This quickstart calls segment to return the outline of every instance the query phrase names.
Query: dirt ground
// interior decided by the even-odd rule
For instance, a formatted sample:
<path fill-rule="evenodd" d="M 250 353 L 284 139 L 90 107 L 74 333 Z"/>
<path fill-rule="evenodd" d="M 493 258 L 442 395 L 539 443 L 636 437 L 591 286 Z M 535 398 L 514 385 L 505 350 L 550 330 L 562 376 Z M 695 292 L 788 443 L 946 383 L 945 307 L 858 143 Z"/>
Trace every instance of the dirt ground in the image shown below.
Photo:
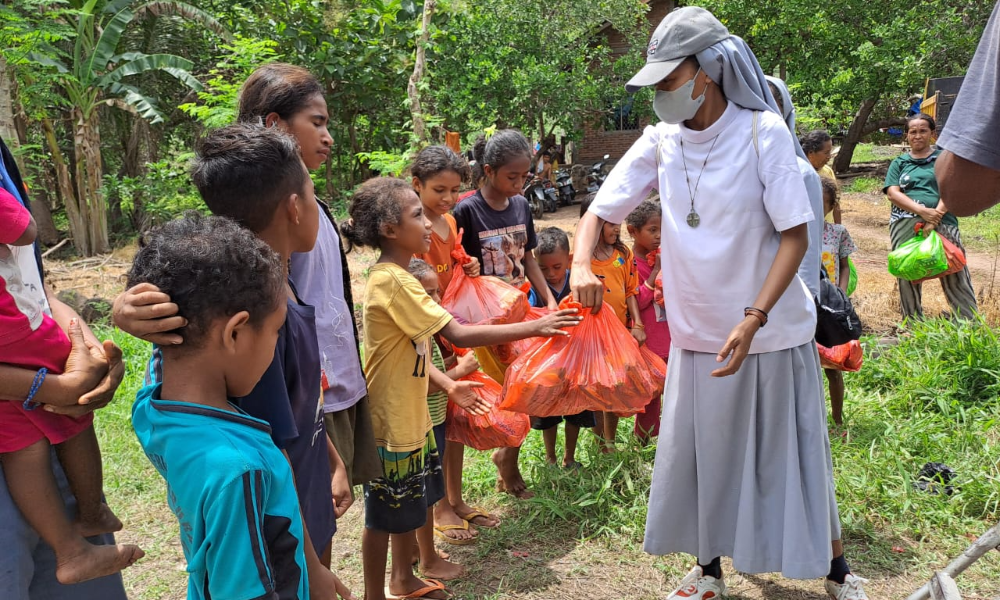
<path fill-rule="evenodd" d="M 501 533 L 486 532 L 478 545 L 463 548 L 447 547 L 457 560 L 471 567 L 467 579 L 455 587 L 458 598 L 551 599 L 663 598 L 687 567 L 684 557 L 656 558 L 642 553 L 640 547 L 614 548 L 614 540 L 579 540 L 570 526 L 558 539 L 515 538 Z M 842 202 L 844 221 L 860 251 L 855 257 L 860 282 L 853 300 L 869 331 L 891 336 L 899 320 L 895 280 L 886 272 L 886 257 L 889 247 L 888 224 L 889 206 L 880 194 L 847 194 Z M 121 514 L 131 524 L 122 537 L 125 542 L 139 541 L 151 552 L 143 562 L 123 573 L 132 598 L 184 598 L 184 563 L 176 536 L 176 523 L 164 502 L 128 508 L 132 514 Z M 81 261 L 46 260 L 49 283 L 56 292 L 73 291 L 86 298 L 98 297 L 110 300 L 124 288 L 124 276 L 133 250 L 123 249 L 107 256 Z M 820 581 L 792 581 L 775 575 L 757 576 L 728 573 L 729 598 L 788 600 L 826 598 Z M 851 551 L 857 570 L 873 580 L 866 588 L 873 599 L 905 598 L 926 580 L 929 565 L 906 565 L 885 569 L 865 564 L 864 551 L 856 540 Z M 360 543 L 363 516 L 360 507 L 354 507 L 340 523 L 334 549 L 334 567 L 356 593 L 362 590 Z M 1000 309 L 993 298 L 996 258 L 985 251 L 972 250 L 967 258 L 985 315 L 996 325 L 1000 320 Z M 528 512 L 513 502 L 494 494 L 472 499 L 511 522 Z M 355 298 L 361 299 L 366 272 L 376 257 L 370 252 L 350 254 Z M 545 216 L 535 227 L 558 226 L 573 234 L 580 209 L 575 205 Z M 948 309 L 938 285 L 925 285 L 925 310 L 932 315 Z M 988 598 L 997 594 L 979 595 L 965 590 L 967 600 Z M 964 578 L 975 581 L 975 569 Z M 996 568 L 997 558 L 984 559 Z M 937 563 L 943 565 L 948 557 L 940 556 Z"/>

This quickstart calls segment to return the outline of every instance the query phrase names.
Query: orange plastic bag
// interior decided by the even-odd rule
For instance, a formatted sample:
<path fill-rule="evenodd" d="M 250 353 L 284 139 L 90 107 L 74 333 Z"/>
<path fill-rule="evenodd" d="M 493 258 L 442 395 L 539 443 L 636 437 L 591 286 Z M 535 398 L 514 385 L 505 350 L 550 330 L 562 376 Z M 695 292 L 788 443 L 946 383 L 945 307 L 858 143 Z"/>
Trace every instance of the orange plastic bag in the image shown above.
<path fill-rule="evenodd" d="M 528 338 L 507 344 L 490 347 L 475 348 L 477 358 L 483 371 L 501 385 L 504 383 L 505 373 L 508 367 L 515 359 L 533 346 L 540 338 Z M 531 307 L 525 317 L 524 321 L 535 320 L 552 311 L 542 308 Z"/>
<path fill-rule="evenodd" d="M 940 235 L 947 259 L 948 267 L 945 271 L 935 276 L 917 280 L 913 282 L 915 284 L 939 278 L 956 273 L 964 269 L 967 264 L 967 260 L 963 251 L 943 235 Z M 917 223 L 914 227 L 915 231 L 919 232 L 923 227 L 923 223 Z"/>
<path fill-rule="evenodd" d="M 453 314 L 457 315 L 470 324 L 504 324 L 522 322 L 530 307 L 526 295 L 516 288 L 495 277 L 481 276 L 473 278 L 466 276 L 463 269 L 457 269 L 442 299 L 442 305 Z M 459 232 L 459 247 L 451 252 L 451 256 L 461 265 L 467 264 L 471 259 L 460 244 L 465 230 Z"/>
<path fill-rule="evenodd" d="M 592 410 L 631 415 L 643 411 L 650 398 L 662 391 L 664 380 L 650 365 L 652 355 L 662 365 L 662 360 L 651 353 L 644 354 L 637 343 L 612 310 L 604 309 L 595 315 L 567 297 L 559 308 L 577 308 L 583 317 L 581 324 L 567 330 L 569 335 L 538 340 L 508 367 L 500 408 L 539 417 L 576 414 L 585 410 Z"/>
<path fill-rule="evenodd" d="M 460 443 L 478 450 L 487 450 L 505 447 L 516 447 L 521 445 L 530 430 L 530 420 L 527 415 L 499 409 L 502 386 L 481 371 L 476 371 L 461 379 L 483 383 L 483 387 L 474 389 L 474 393 L 493 407 L 487 415 L 481 416 L 472 414 L 452 402 L 448 402 L 446 436 L 447 441 Z"/>
<path fill-rule="evenodd" d="M 856 372 L 860 370 L 863 364 L 863 349 L 860 343 L 856 340 L 851 340 L 848 343 L 829 348 L 817 343 L 821 366 L 825 369 L 833 369 L 841 371 Z"/>

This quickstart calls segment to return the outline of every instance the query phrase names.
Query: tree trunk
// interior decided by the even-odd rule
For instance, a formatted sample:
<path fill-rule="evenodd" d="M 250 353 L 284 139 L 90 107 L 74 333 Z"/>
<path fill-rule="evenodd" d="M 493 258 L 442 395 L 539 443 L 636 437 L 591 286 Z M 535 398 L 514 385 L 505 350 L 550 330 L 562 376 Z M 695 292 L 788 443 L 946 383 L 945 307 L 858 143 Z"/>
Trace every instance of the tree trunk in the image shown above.
<path fill-rule="evenodd" d="M 48 195 L 43 186 L 39 186 L 32 197 L 31 208 L 32 215 L 36 223 L 37 229 L 37 238 L 40 243 L 45 246 L 50 247 L 56 244 L 60 241 L 59 233 L 55 226 L 51 213 L 50 203 Z"/>
<path fill-rule="evenodd" d="M 87 116 L 80 108 L 73 108 L 74 146 L 76 165 L 78 196 L 81 206 L 85 204 L 89 207 L 87 224 L 89 235 L 89 243 L 86 249 L 76 247 L 83 256 L 91 256 L 109 251 L 106 203 L 101 188 L 103 174 L 100 150 L 100 140 L 98 112 L 95 106 Z"/>
<path fill-rule="evenodd" d="M 416 57 L 413 71 L 408 82 L 407 91 L 410 102 L 410 109 L 416 147 L 420 147 L 429 142 L 429 137 L 427 132 L 420 98 L 419 85 L 424 75 L 426 58 L 426 47 L 429 43 L 430 32 L 429 30 L 436 5 L 436 0 L 425 0 L 422 17 L 422 26 L 420 34 L 416 42 Z"/>
<path fill-rule="evenodd" d="M 13 95 L 13 88 L 10 75 L 4 58 L 0 55 L 0 136 L 9 147 L 13 149 L 19 146 L 19 140 L 15 123 Z"/>
<path fill-rule="evenodd" d="M 850 166 L 853 153 L 863 134 L 864 128 L 877 102 L 877 98 L 868 98 L 863 101 L 850 126 L 847 134 L 842 144 L 838 155 L 834 163 L 834 171 L 837 173 L 845 172 Z"/>
<path fill-rule="evenodd" d="M 83 254 L 90 245 L 90 236 L 87 226 L 89 210 L 86 204 L 79 202 L 66 161 L 59 147 L 54 127 L 50 119 L 44 118 L 41 123 L 45 139 L 55 168 L 59 190 L 63 200 L 69 224 L 71 238 L 78 251 Z"/>

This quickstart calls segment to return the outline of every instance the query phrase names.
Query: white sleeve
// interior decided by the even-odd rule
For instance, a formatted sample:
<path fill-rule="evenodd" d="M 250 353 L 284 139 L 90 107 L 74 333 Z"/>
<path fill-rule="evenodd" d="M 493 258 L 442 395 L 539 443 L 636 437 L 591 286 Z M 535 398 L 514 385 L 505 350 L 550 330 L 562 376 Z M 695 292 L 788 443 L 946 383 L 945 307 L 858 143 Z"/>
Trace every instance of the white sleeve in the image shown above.
<path fill-rule="evenodd" d="M 760 127 L 759 131 L 760 153 L 758 168 L 758 173 L 764 189 L 764 205 L 775 229 L 780 232 L 813 221 L 816 217 L 812 210 L 802 175 L 799 169 L 791 135 L 786 125 L 777 114 L 768 111 L 760 112 Z"/>
<path fill-rule="evenodd" d="M 655 126 L 647 126 L 642 135 L 630 148 L 623 157 L 615 166 L 602 185 L 588 211 L 609 222 L 619 224 L 647 197 L 651 190 L 658 187 L 658 170 L 656 154 L 661 135 Z"/>

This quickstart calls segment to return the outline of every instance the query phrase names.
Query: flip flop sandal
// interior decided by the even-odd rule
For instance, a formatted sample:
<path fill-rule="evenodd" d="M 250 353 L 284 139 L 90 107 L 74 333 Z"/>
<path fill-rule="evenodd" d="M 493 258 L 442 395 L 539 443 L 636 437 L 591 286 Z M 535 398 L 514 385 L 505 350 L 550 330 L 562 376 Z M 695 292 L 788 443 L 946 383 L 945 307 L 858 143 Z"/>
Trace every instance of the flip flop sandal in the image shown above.
<path fill-rule="evenodd" d="M 422 579 L 427 585 L 411 592 L 401 595 L 395 595 L 390 592 L 387 585 L 385 589 L 385 596 L 387 600 L 404 600 L 425 598 L 430 594 L 439 591 L 445 592 L 450 599 L 451 595 L 446 589 L 444 584 L 440 581 L 433 579 Z"/>
<path fill-rule="evenodd" d="M 479 528 L 494 529 L 499 528 L 501 521 L 499 518 L 486 512 L 482 509 L 478 507 L 472 507 L 471 511 L 465 515 L 458 515 L 468 524 L 474 525 Z M 496 521 L 496 525 L 480 525 L 471 522 L 476 518 L 492 519 Z"/>
<path fill-rule="evenodd" d="M 464 520 L 461 525 L 434 525 L 434 535 L 446 543 L 458 546 L 463 546 L 472 544 L 476 542 L 476 537 L 461 539 L 450 537 L 444 532 L 458 530 L 469 531 L 469 522 Z"/>

